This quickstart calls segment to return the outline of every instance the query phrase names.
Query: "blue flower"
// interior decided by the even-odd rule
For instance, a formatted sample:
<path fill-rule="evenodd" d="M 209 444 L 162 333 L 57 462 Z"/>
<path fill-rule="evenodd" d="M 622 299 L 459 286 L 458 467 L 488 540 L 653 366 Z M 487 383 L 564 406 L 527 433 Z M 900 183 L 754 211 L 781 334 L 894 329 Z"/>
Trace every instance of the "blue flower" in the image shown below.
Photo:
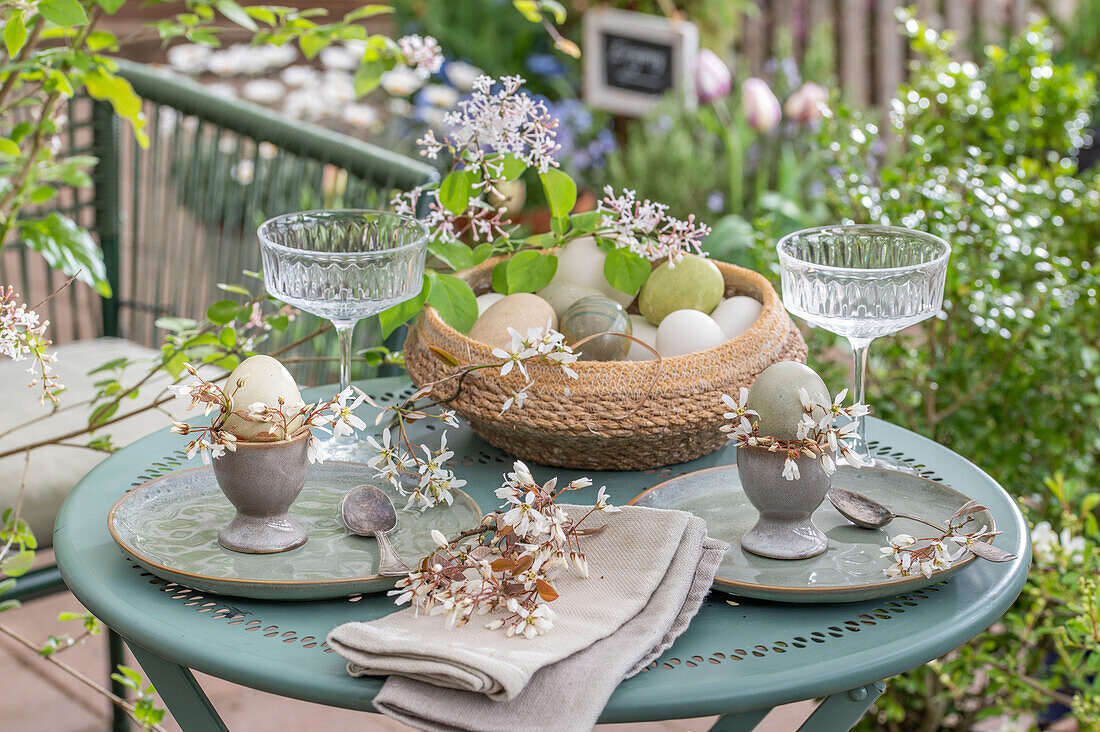
<path fill-rule="evenodd" d="M 566 67 L 562 61 L 554 55 L 537 53 L 528 56 L 525 63 L 528 70 L 532 73 L 547 79 L 553 79 L 562 77 L 566 75 L 567 71 Z"/>

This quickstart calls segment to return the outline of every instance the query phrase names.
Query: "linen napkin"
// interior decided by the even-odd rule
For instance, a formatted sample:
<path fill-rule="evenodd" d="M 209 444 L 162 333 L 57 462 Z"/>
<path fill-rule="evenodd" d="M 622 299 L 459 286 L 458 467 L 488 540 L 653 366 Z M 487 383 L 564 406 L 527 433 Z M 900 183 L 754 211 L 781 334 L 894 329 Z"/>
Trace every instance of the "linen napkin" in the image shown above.
<path fill-rule="evenodd" d="M 620 680 L 636 673 L 667 648 L 686 627 L 702 603 L 727 544 L 706 537 L 704 521 L 685 513 L 627 506 L 618 514 L 600 514 L 610 525 L 607 531 L 584 539 L 590 572 L 588 580 L 564 572 L 554 583 L 561 596 L 551 605 L 557 615 L 551 632 L 533 639 L 506 638 L 502 632 L 483 629 L 490 616 L 478 616 L 462 628 L 448 630 L 440 617 L 414 618 L 410 609 L 370 623 L 348 623 L 329 633 L 329 645 L 349 660 L 349 672 L 355 675 L 391 674 L 373 703 L 383 713 L 419 728 L 437 730 L 590 729 Z M 565 506 L 572 516 L 588 508 Z"/>

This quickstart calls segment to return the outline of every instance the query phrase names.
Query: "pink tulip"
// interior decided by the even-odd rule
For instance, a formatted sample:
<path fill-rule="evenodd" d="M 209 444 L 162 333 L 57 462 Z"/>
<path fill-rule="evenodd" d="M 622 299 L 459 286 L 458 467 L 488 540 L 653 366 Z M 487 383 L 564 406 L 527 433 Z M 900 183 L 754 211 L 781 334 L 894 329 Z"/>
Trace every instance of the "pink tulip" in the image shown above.
<path fill-rule="evenodd" d="M 803 124 L 809 124 L 819 121 L 827 109 L 825 104 L 828 98 L 828 91 L 821 86 L 811 81 L 804 84 L 787 99 L 784 110 L 788 118 Z"/>
<path fill-rule="evenodd" d="M 714 53 L 708 49 L 702 49 L 697 56 L 695 68 L 695 84 L 698 101 L 703 104 L 710 104 L 724 97 L 730 93 L 732 86 L 732 78 L 729 70 L 725 63 Z"/>
<path fill-rule="evenodd" d="M 766 82 L 756 77 L 747 79 L 743 84 L 741 91 L 741 103 L 749 125 L 757 131 L 764 132 L 771 130 L 778 124 L 782 116 L 782 112 L 779 101 Z"/>

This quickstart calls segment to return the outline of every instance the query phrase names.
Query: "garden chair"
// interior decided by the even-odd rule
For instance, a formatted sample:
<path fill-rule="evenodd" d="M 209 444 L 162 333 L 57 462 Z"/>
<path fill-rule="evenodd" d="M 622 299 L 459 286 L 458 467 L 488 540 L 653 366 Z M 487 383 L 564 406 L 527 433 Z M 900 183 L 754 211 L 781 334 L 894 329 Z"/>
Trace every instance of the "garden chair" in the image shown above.
<path fill-rule="evenodd" d="M 113 298 L 100 299 L 90 287 L 74 283 L 46 303 L 40 316 L 51 321 L 50 335 L 58 346 L 58 370 L 66 387 L 62 407 L 88 399 L 102 375 L 86 372 L 115 357 L 155 361 L 162 336 L 155 321 L 166 316 L 201 318 L 206 304 L 226 297 L 216 284 L 242 281 L 242 270 L 261 269 L 255 227 L 270 216 L 303 209 L 385 207 L 393 193 L 437 180 L 438 173 L 427 165 L 317 126 L 286 118 L 257 105 L 215 96 L 191 80 L 166 75 L 141 65 L 120 61 L 120 71 L 143 99 L 150 145 L 142 150 L 107 104 L 80 97 L 69 102 L 67 144 L 74 154 L 96 155 L 92 188 L 62 190 L 57 208 L 90 230 L 103 250 Z M 23 510 L 43 547 L 51 543 L 54 514 L 73 485 L 104 455 L 67 446 L 40 449 L 33 460 Z M 41 257 L 16 243 L 0 259 L 0 283 L 13 285 L 30 305 L 39 301 L 66 279 L 48 269 Z M 0 363 L 10 427 L 46 413 L 33 389 L 23 389 L 25 363 Z M 0 442 L 0 450 L 83 427 L 89 411 L 76 405 Z M 26 573 L 6 597 L 27 600 L 65 589 L 56 565 Z M 167 416 L 154 410 L 111 426 L 109 431 L 118 447 L 166 424 Z M 0 508 L 14 504 L 22 476 L 23 457 L 0 459 Z M 322 362 L 296 374 L 302 384 L 335 380 Z M 364 321 L 357 336 L 364 346 L 379 343 L 377 323 Z M 111 633 L 111 669 L 122 660 L 122 639 Z M 309 333 L 319 321 L 303 315 L 291 327 Z M 333 337 L 306 344 L 320 353 L 336 345 Z M 131 407 L 153 398 L 160 388 L 145 389 Z M 116 714 L 115 729 L 126 729 L 126 718 Z M 289 330 L 283 342 L 297 335 Z"/>

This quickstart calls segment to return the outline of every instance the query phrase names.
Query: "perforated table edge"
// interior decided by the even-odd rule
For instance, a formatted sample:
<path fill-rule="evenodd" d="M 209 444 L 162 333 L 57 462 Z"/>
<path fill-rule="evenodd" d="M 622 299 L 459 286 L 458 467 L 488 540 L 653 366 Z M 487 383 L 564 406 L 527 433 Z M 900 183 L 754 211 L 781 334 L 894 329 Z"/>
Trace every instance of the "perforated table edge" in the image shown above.
<path fill-rule="evenodd" d="M 784 605 L 744 600 L 713 592 L 686 633 L 643 673 L 619 686 L 599 721 L 622 722 L 731 713 L 720 728 L 736 729 L 776 704 L 836 694 L 836 702 L 854 723 L 878 693 L 877 681 L 915 667 L 958 647 L 996 620 L 1013 602 L 1025 582 L 1031 553 L 1025 523 L 1013 500 L 987 475 L 963 457 L 896 426 L 872 419 L 868 427 L 878 452 L 910 461 L 933 479 L 942 480 L 989 505 L 1004 533 L 998 543 L 1021 558 L 1005 565 L 975 564 L 945 583 L 887 601 L 828 606 Z M 192 668 L 261 690 L 326 704 L 369 711 L 380 680 L 352 679 L 322 640 L 328 629 L 345 620 L 378 617 L 393 607 L 384 594 L 306 603 L 263 602 L 208 595 L 157 579 L 132 563 L 111 540 L 105 524 L 106 511 L 122 492 L 184 464 L 178 437 L 161 430 L 107 459 L 78 484 L 59 514 L 55 538 L 58 563 L 69 586 L 86 607 L 128 639 L 145 667 L 177 718 L 193 713 L 211 724 L 211 708 L 187 669 Z M 512 459 L 464 430 L 450 430 L 449 443 L 456 453 L 456 468 L 469 480 L 474 498 L 492 507 L 492 491 Z M 637 473 L 592 473 L 596 488 L 605 483 L 614 500 L 621 503 L 670 476 L 733 461 L 731 447 L 690 463 Z M 408 381 L 399 377 L 362 383 L 377 399 L 391 399 L 408 390 Z M 535 467 L 536 478 L 557 474 L 567 481 L 582 472 Z"/>

